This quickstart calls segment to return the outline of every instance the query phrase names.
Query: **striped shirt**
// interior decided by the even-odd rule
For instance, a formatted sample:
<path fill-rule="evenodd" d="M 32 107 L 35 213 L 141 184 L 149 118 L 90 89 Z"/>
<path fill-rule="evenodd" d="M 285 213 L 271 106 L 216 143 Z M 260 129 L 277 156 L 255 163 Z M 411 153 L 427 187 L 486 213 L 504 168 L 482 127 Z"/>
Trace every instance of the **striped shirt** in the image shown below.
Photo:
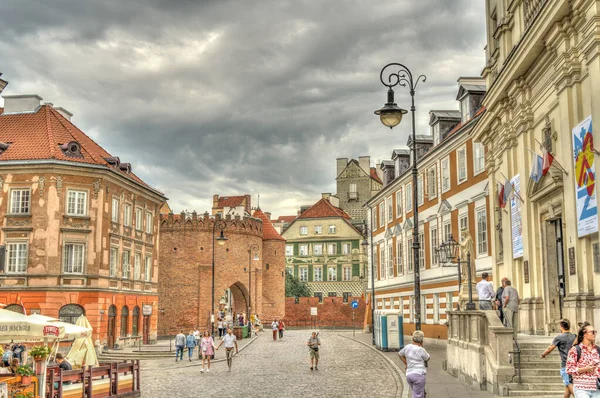
<path fill-rule="evenodd" d="M 568 355 L 566 365 L 566 372 L 571 375 L 572 375 L 574 388 L 583 390 L 594 391 L 596 390 L 596 379 L 600 376 L 600 372 L 597 367 L 595 371 L 578 373 L 576 369 L 591 366 L 597 366 L 600 362 L 600 355 L 595 345 L 590 348 L 579 343 L 581 350 L 581 355 L 579 361 L 577 361 L 577 350 L 575 346 L 570 349 Z"/>

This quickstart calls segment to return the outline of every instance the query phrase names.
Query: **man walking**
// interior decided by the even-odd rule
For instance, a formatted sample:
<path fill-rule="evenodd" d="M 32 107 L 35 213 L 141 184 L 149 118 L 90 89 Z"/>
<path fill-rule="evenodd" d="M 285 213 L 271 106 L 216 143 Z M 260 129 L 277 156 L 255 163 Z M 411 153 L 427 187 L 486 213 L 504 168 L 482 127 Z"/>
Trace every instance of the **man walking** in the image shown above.
<path fill-rule="evenodd" d="M 479 310 L 492 310 L 492 306 L 491 303 L 495 296 L 495 293 L 491 282 L 488 281 L 489 274 L 487 272 L 483 272 L 481 276 L 481 281 L 477 283 L 476 288 L 479 298 Z"/>
<path fill-rule="evenodd" d="M 314 363 L 314 370 L 318 370 L 319 352 L 319 346 L 321 345 L 320 340 L 316 332 L 312 332 L 311 337 L 307 340 L 307 345 L 309 348 L 311 366 L 310 369 L 312 372 L 313 368 L 313 361 Z"/>
<path fill-rule="evenodd" d="M 272 329 L 273 336 L 273 340 L 276 341 L 277 339 L 279 324 L 277 320 L 278 319 L 274 319 L 271 325 Z"/>
<path fill-rule="evenodd" d="M 194 331 L 192 330 L 191 330 L 186 338 L 186 347 L 188 350 L 188 356 L 190 363 L 192 360 L 193 352 L 195 348 L 197 345 L 197 341 L 194 335 Z"/>
<path fill-rule="evenodd" d="M 564 384 L 565 385 L 564 398 L 569 398 L 573 392 L 573 385 L 566 371 L 566 363 L 568 354 L 573 345 L 576 335 L 569 332 L 570 328 L 570 321 L 564 317 L 559 322 L 561 333 L 555 337 L 550 346 L 541 354 L 541 358 L 545 358 L 549 354 L 556 348 L 558 348 L 561 359 L 561 365 L 560 374 Z"/>
<path fill-rule="evenodd" d="M 220 343 L 216 348 L 217 351 L 221 345 L 225 344 L 227 364 L 228 366 L 228 371 L 231 371 L 233 354 L 233 350 L 235 347 L 235 354 L 239 353 L 238 352 L 238 348 L 236 336 L 232 334 L 232 329 L 228 327 L 227 333 L 222 339 Z"/>
<path fill-rule="evenodd" d="M 502 307 L 503 306 L 502 301 L 502 296 L 507 278 L 506 277 L 501 279 L 501 286 L 499 286 L 496 292 L 496 306 L 501 323 L 504 325 L 504 313 Z"/>
<path fill-rule="evenodd" d="M 511 286 L 511 281 L 507 278 L 504 283 L 505 285 L 502 296 L 503 308 L 505 318 L 506 326 L 513 328 L 513 335 L 516 339 L 518 329 L 519 319 L 518 311 L 519 297 L 517 290 Z"/>
<path fill-rule="evenodd" d="M 179 334 L 177 334 L 175 338 L 176 354 L 176 362 L 179 360 L 183 361 L 183 352 L 185 347 L 186 341 L 186 337 L 183 332 L 183 330 L 181 330 Z"/>

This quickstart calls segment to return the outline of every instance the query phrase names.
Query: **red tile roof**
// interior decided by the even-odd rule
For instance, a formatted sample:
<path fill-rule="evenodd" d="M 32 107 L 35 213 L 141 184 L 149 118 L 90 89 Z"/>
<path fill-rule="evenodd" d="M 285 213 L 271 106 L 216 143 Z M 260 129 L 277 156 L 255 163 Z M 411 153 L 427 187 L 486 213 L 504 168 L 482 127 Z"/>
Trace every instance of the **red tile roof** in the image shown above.
<path fill-rule="evenodd" d="M 372 167 L 370 169 L 370 177 L 376 181 L 383 185 L 383 183 L 377 174 L 377 172 L 376 168 Z"/>
<path fill-rule="evenodd" d="M 253 212 L 253 217 L 262 219 L 263 225 L 263 240 L 281 240 L 286 241 L 275 229 L 271 223 L 268 218 L 260 208 L 258 208 Z"/>
<path fill-rule="evenodd" d="M 222 197 L 219 197 L 219 199 L 218 204 L 219 208 L 228 207 L 236 207 L 242 205 L 244 200 L 247 196 L 226 196 Z"/>
<path fill-rule="evenodd" d="M 0 108 L 0 142 L 10 143 L 9 147 L 0 155 L 0 161 L 41 160 L 57 160 L 78 163 L 100 165 L 112 170 L 146 187 L 151 188 L 133 173 L 124 171 L 110 165 L 104 158 L 113 157 L 99 145 L 63 116 L 50 105 L 43 105 L 34 113 L 28 113 L 3 115 L 3 108 Z M 75 140 L 81 147 L 81 157 L 68 156 L 61 150 L 60 145 L 68 143 Z"/>
<path fill-rule="evenodd" d="M 296 218 L 298 216 L 292 215 L 294 216 L 279 216 L 277 220 L 274 222 L 282 222 L 289 223 L 293 222 Z"/>
<path fill-rule="evenodd" d="M 465 125 L 467 124 L 480 115 L 486 110 L 485 106 L 481 106 L 477 112 L 475 113 L 473 117 L 468 120 L 464 123 L 460 123 L 456 126 L 448 133 L 446 135 L 444 138 L 445 139 L 449 137 L 459 130 Z"/>
<path fill-rule="evenodd" d="M 332 205 L 329 200 L 325 199 L 321 199 L 300 215 L 298 217 L 299 219 L 314 218 L 341 217 L 345 219 L 352 219 L 346 212 L 339 208 Z"/>

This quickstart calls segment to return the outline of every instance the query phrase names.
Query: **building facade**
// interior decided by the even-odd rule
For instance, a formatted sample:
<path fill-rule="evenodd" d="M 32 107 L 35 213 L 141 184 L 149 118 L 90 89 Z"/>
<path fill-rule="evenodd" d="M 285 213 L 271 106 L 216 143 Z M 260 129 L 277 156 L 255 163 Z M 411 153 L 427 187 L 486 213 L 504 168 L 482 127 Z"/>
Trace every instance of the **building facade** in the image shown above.
<path fill-rule="evenodd" d="M 73 323 L 79 315 L 85 315 L 93 326 L 94 336 L 110 347 L 133 344 L 140 339 L 147 343 L 156 340 L 158 301 L 157 285 L 159 261 L 158 248 L 159 243 L 158 212 L 166 199 L 163 194 L 150 187 L 132 172 L 132 166 L 109 154 L 74 125 L 69 111 L 47 104 L 41 105 L 39 95 L 5 96 L 4 108 L 0 108 L 0 215 L 2 222 L 0 237 L 4 256 L 0 259 L 0 301 L 15 311 L 42 314 Z"/>
<path fill-rule="evenodd" d="M 307 284 L 312 294 L 321 300 L 325 297 L 334 297 L 341 296 L 347 301 L 349 297 L 362 296 L 367 283 L 364 279 L 366 260 L 361 244 L 364 238 L 361 233 L 352 225 L 350 216 L 338 207 L 337 198 L 328 194 L 323 194 L 323 198 L 301 213 L 282 234 L 286 241 L 285 252 L 286 270 Z"/>
<path fill-rule="evenodd" d="M 474 139 L 483 143 L 487 150 L 488 181 L 495 198 L 499 193 L 498 184 L 505 185 L 508 178 L 523 201 L 513 194 L 505 211 L 494 212 L 492 250 L 495 258 L 493 270 L 498 277 L 508 277 L 520 293 L 520 332 L 534 334 L 548 334 L 557 331 L 556 320 L 566 316 L 574 324 L 581 321 L 600 322 L 600 255 L 595 178 L 598 168 L 592 143 L 591 120 L 600 120 L 600 41 L 597 33 L 600 28 L 600 11 L 598 2 L 590 0 L 522 1 L 511 2 L 486 0 L 487 31 L 486 64 L 482 75 L 487 80 L 488 91 L 483 103 L 487 111 L 473 131 Z M 544 150 L 556 159 L 537 182 L 530 178 L 534 164 L 533 152 L 542 157 Z"/>
<path fill-rule="evenodd" d="M 378 173 L 376 168 L 370 166 L 370 156 L 362 156 L 357 159 L 338 158 L 336 162 L 336 179 L 337 191 L 336 195 L 339 199 L 339 207 L 344 211 L 350 215 L 355 222 L 360 223 L 366 220 L 366 210 L 363 205 L 377 192 L 381 189 L 382 185 L 381 177 Z"/>
<path fill-rule="evenodd" d="M 459 113 L 455 111 L 430 111 L 430 129 L 432 134 L 428 137 L 416 137 L 421 146 L 428 145 L 427 149 L 418 153 L 418 203 L 413 203 L 413 185 L 411 169 L 406 169 L 401 162 L 382 162 L 382 167 L 391 175 L 395 174 L 395 164 L 403 166 L 401 173 L 386 185 L 367 203 L 372 240 L 368 255 L 370 273 L 374 271 L 375 289 L 375 309 L 399 312 L 404 318 L 404 334 L 412 334 L 416 309 L 414 305 L 414 267 L 420 267 L 421 289 L 421 313 L 422 329 L 427 337 L 446 340 L 447 336 L 446 311 L 457 306 L 459 299 L 459 290 L 456 266 L 448 267 L 440 263 L 436 249 L 452 235 L 458 242 L 462 231 L 468 231 L 474 243 L 473 262 L 478 274 L 492 270 L 492 263 L 490 239 L 490 206 L 488 198 L 488 184 L 485 166 L 485 154 L 481 144 L 474 143 L 469 133 L 484 112 L 474 107 L 471 111 Z M 413 241 L 413 209 L 416 204 L 419 210 L 419 220 L 420 264 L 414 264 Z M 459 92 L 470 89 L 461 77 L 459 81 Z M 394 158 L 408 156 L 406 152 L 394 151 Z M 371 280 L 369 275 L 369 293 Z"/>

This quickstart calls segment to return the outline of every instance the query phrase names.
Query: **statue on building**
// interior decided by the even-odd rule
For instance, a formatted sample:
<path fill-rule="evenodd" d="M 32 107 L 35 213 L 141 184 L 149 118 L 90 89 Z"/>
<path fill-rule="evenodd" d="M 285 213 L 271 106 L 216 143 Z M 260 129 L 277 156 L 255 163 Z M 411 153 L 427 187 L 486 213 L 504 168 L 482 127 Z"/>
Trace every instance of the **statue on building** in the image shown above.
<path fill-rule="evenodd" d="M 463 229 L 461 232 L 460 246 L 459 250 L 459 254 L 461 262 L 461 272 L 462 280 L 466 283 L 468 283 L 468 270 L 467 263 L 468 253 L 470 256 L 471 280 L 473 283 L 476 282 L 475 264 L 474 259 L 473 245 L 473 241 L 467 229 Z"/>

